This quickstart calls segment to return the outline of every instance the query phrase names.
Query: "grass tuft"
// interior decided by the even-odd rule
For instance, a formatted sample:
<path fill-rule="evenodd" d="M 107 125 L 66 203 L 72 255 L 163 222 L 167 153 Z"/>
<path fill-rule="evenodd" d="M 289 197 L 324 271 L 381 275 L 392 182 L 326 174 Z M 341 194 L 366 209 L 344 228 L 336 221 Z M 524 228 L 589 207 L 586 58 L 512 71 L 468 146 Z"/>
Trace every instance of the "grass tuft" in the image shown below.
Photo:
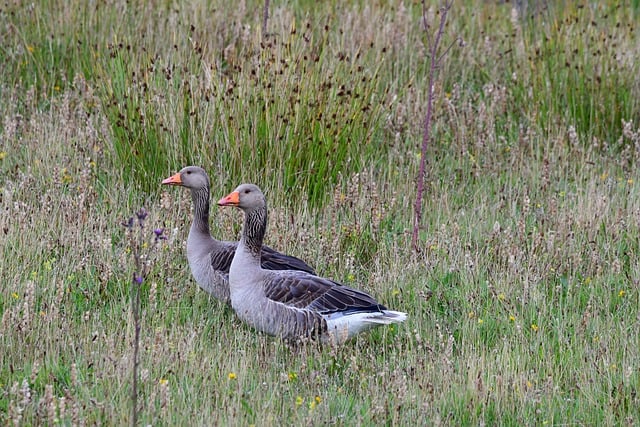
<path fill-rule="evenodd" d="M 447 56 L 434 89 L 433 141 L 427 153 L 423 222 L 418 237 L 422 253 L 412 251 L 411 226 L 427 92 L 427 50 L 420 3 L 302 2 L 270 5 L 267 35 L 260 32 L 264 2 L 247 1 L 232 8 L 220 2 L 72 2 L 10 2 L 0 6 L 3 44 L 0 48 L 0 315 L 0 420 L 6 424 L 128 424 L 131 380 L 130 282 L 130 255 L 120 222 L 142 204 L 150 210 L 146 222 L 165 229 L 167 242 L 154 250 L 154 264 L 140 289 L 139 423 L 180 425 L 275 424 L 412 425 L 418 418 L 432 424 L 638 424 L 640 345 L 637 332 L 640 175 L 636 167 L 639 143 L 637 2 L 518 6 L 505 2 L 455 2 L 447 20 L 447 33 L 462 40 Z M 323 275 L 369 292 L 390 308 L 409 312 L 406 324 L 372 331 L 337 349 L 311 344 L 296 346 L 256 333 L 197 287 L 190 275 L 184 248 L 191 217 L 189 193 L 161 191 L 159 181 L 188 164 L 200 164 L 211 173 L 213 201 L 242 182 L 253 181 L 266 191 L 270 208 L 267 244 L 313 264 Z M 238 213 L 211 209 L 211 230 L 219 239 L 236 239 L 242 225 Z M 437 22 L 437 6 L 425 10 L 428 22 Z"/>

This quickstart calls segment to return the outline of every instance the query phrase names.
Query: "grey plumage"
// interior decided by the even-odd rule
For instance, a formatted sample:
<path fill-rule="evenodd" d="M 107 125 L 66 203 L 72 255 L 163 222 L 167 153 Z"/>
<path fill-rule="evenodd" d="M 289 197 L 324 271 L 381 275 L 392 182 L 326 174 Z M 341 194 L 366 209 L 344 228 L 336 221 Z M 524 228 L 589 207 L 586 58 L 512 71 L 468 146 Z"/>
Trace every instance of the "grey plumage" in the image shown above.
<path fill-rule="evenodd" d="M 241 238 L 230 268 L 229 281 L 232 307 L 240 318 L 258 330 L 284 338 L 317 337 L 324 341 L 340 343 L 361 332 L 377 325 L 403 322 L 407 314 L 389 310 L 368 294 L 307 272 L 299 271 L 268 271 L 261 268 L 258 253 L 265 235 L 267 210 L 265 197 L 259 188 L 252 184 L 243 184 L 217 203 L 222 206 L 237 206 L 245 212 L 245 219 Z"/>
<path fill-rule="evenodd" d="M 190 189 L 192 198 L 193 210 L 193 219 L 187 241 L 187 256 L 192 274 L 201 288 L 215 297 L 225 302 L 229 302 L 230 297 L 228 279 L 229 270 L 237 247 L 237 242 L 215 240 L 211 235 L 209 226 L 210 194 L 210 186 L 208 174 L 201 168 L 194 166 L 188 166 L 172 176 L 162 181 L 162 184 L 183 186 Z M 280 253 L 267 246 L 262 246 L 261 251 L 261 265 L 267 270 L 299 270 L 313 273 L 314 269 L 298 258 Z"/>

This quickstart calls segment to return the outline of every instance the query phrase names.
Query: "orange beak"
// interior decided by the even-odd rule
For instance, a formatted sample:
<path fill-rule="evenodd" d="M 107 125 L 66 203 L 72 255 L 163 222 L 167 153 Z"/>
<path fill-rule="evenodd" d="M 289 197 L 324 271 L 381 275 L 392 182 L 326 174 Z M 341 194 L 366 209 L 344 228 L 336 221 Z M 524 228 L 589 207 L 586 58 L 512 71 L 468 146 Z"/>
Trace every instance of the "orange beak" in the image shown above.
<path fill-rule="evenodd" d="M 236 190 L 228 195 L 220 199 L 217 203 L 220 206 L 238 206 L 239 204 L 239 194 Z"/>
<path fill-rule="evenodd" d="M 182 185 L 182 181 L 181 178 L 180 173 L 176 173 L 170 177 L 165 179 L 161 182 L 161 184 L 166 185 Z"/>

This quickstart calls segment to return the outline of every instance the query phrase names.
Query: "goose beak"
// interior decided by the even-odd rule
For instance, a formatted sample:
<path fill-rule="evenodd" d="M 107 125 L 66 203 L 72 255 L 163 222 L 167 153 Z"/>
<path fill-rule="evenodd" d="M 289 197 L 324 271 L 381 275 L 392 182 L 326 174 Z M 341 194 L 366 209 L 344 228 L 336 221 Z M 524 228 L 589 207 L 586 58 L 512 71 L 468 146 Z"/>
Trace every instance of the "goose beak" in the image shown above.
<path fill-rule="evenodd" d="M 220 199 L 217 203 L 220 206 L 238 206 L 239 204 L 239 194 L 236 190 L 228 195 Z"/>
<path fill-rule="evenodd" d="M 181 178 L 180 173 L 176 173 L 170 177 L 165 179 L 160 183 L 163 185 L 182 185 L 182 181 Z"/>

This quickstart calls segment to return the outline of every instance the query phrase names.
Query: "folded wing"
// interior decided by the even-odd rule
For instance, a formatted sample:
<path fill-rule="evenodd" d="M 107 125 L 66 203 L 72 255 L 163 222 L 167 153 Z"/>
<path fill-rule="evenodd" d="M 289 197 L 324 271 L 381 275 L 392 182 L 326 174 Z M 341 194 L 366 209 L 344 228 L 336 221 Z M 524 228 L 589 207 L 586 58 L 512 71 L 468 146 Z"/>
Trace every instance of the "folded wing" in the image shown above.
<path fill-rule="evenodd" d="M 346 313 L 363 312 L 380 312 L 386 308 L 369 295 L 365 293 L 340 284 L 331 280 L 312 275 L 307 273 L 294 271 L 288 271 L 272 275 L 264 283 L 266 297 L 275 302 L 300 309 L 309 309 L 324 315 L 339 312 Z"/>

